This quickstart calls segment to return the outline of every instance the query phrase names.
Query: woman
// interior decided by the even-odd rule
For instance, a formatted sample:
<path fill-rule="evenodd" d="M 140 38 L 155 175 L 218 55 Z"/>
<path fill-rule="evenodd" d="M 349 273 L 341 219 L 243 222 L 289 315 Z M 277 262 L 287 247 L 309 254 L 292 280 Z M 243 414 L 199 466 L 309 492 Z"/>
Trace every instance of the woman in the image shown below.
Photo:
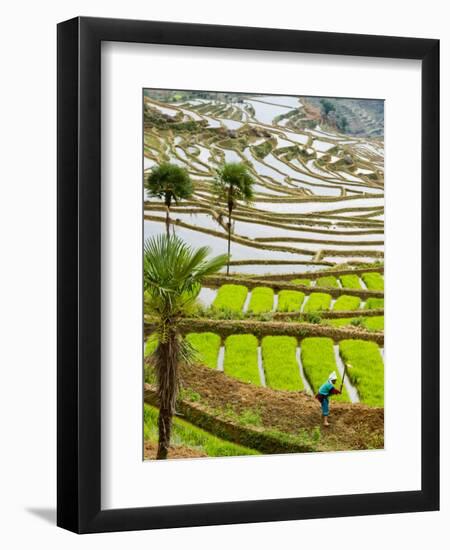
<path fill-rule="evenodd" d="M 329 376 L 327 381 L 320 387 L 316 397 L 321 404 L 323 420 L 323 425 L 328 428 L 329 424 L 328 419 L 329 413 L 329 395 L 341 394 L 341 391 L 335 388 L 334 385 L 337 380 L 337 374 L 333 371 Z"/>

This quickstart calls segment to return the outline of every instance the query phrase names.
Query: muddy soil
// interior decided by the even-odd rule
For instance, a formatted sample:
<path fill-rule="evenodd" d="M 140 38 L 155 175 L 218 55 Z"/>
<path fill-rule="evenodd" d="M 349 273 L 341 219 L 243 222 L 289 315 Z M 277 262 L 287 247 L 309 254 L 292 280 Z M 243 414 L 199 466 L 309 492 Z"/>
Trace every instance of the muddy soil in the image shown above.
<path fill-rule="evenodd" d="M 383 448 L 384 442 L 384 409 L 365 406 L 359 403 L 355 404 L 335 403 L 331 399 L 329 420 L 331 425 L 328 429 L 321 426 L 321 409 L 317 400 L 303 392 L 294 392 L 274 390 L 244 383 L 229 377 L 222 372 L 198 365 L 181 367 L 182 384 L 184 388 L 189 388 L 200 395 L 201 403 L 212 409 L 230 409 L 239 414 L 250 409 L 259 413 L 264 427 L 298 435 L 302 429 L 310 431 L 319 426 L 321 430 L 319 449 L 324 450 L 337 450 Z"/>

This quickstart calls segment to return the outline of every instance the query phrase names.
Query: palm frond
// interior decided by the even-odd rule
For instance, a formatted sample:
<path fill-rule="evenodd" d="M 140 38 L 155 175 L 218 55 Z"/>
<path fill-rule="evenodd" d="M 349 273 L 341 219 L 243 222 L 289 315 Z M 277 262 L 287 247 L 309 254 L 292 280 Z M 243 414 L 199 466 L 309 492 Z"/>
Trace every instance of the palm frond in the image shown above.
<path fill-rule="evenodd" d="M 152 168 L 144 184 L 147 191 L 150 195 L 160 198 L 170 196 L 176 203 L 181 199 L 192 197 L 193 187 L 188 171 L 184 168 L 172 163 L 164 162 Z"/>
<path fill-rule="evenodd" d="M 223 200 L 228 200 L 229 193 L 234 200 L 242 200 L 249 203 L 253 198 L 253 189 L 254 181 L 246 164 L 242 162 L 236 163 L 224 163 L 217 171 L 213 184 L 216 195 Z"/>
<path fill-rule="evenodd" d="M 144 243 L 144 289 L 147 293 L 152 307 L 155 311 L 179 314 L 182 309 L 198 295 L 201 287 L 201 282 L 204 277 L 220 270 L 228 260 L 226 255 L 208 258 L 210 251 L 209 247 L 201 247 L 195 250 L 175 235 L 167 237 L 164 233 L 149 239 Z"/>

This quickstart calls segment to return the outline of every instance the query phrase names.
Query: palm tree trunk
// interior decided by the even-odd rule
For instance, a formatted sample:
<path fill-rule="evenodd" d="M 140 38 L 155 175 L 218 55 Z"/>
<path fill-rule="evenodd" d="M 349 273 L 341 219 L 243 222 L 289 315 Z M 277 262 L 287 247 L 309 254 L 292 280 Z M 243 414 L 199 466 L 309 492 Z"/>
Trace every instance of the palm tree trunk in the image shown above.
<path fill-rule="evenodd" d="M 159 436 L 157 454 L 156 459 L 159 460 L 167 459 L 170 442 L 172 422 L 172 418 L 173 414 L 170 409 L 164 409 L 160 408 L 158 419 L 158 426 Z"/>
<path fill-rule="evenodd" d="M 159 344 L 157 352 L 156 371 L 158 383 L 158 397 L 160 409 L 158 420 L 158 430 L 159 434 L 157 455 L 156 459 L 166 459 L 170 445 L 170 441 L 173 415 L 177 396 L 179 383 L 178 376 L 179 348 L 176 332 L 169 328 L 169 333 L 166 342 Z"/>
<path fill-rule="evenodd" d="M 229 209 L 228 218 L 228 247 L 227 251 L 228 255 L 227 262 L 227 270 L 226 272 L 228 276 L 229 274 L 230 263 L 231 245 L 231 209 Z"/>
<path fill-rule="evenodd" d="M 166 222 L 165 220 L 166 226 L 166 233 L 167 237 L 170 237 L 170 210 L 168 206 L 166 206 Z"/>
<path fill-rule="evenodd" d="M 166 226 L 166 234 L 169 239 L 170 235 L 170 212 L 171 200 L 171 196 L 170 194 L 166 194 L 165 198 L 166 214 L 166 222 L 165 220 Z"/>
<path fill-rule="evenodd" d="M 232 185 L 230 185 L 228 192 L 228 248 L 227 269 L 226 274 L 229 275 L 231 248 L 231 220 L 233 205 L 232 193 L 233 193 Z"/>

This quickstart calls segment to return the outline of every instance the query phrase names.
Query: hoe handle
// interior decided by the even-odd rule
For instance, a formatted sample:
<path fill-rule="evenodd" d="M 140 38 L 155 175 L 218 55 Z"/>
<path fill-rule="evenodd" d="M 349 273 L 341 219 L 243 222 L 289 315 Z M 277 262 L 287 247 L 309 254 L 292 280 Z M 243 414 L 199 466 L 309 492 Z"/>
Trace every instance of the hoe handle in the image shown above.
<path fill-rule="evenodd" d="M 342 392 L 343 386 L 347 368 L 345 363 L 344 366 L 344 371 L 343 376 L 341 382 L 340 389 L 341 394 Z"/>

